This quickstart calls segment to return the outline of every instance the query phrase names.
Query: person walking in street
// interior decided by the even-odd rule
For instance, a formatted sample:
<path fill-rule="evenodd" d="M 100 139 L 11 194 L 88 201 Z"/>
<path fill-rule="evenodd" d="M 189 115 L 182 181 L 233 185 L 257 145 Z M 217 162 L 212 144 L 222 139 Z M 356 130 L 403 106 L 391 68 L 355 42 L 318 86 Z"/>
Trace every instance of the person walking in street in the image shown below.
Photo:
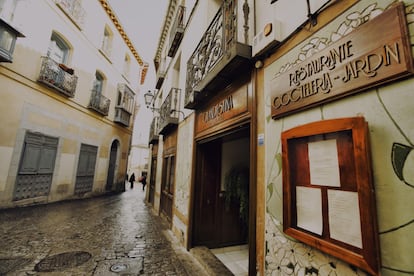
<path fill-rule="evenodd" d="M 142 186 L 142 190 L 144 191 L 146 184 L 146 175 L 143 175 L 141 180 Z"/>
<path fill-rule="evenodd" d="M 130 188 L 133 189 L 134 184 L 135 180 L 135 175 L 136 174 L 132 173 L 129 179 L 130 184 Z"/>

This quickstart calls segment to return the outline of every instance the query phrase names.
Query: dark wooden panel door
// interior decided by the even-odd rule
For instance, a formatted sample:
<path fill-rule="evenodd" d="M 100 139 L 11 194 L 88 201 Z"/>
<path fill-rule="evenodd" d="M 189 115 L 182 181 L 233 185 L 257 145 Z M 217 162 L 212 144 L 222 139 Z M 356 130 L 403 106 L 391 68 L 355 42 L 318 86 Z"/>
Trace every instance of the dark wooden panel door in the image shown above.
<path fill-rule="evenodd" d="M 248 234 L 248 218 L 241 219 L 240 212 L 240 200 L 236 199 L 232 199 L 229 204 L 226 204 L 226 193 L 223 187 L 222 171 L 241 162 L 240 158 L 230 158 L 228 149 L 229 141 L 240 141 L 240 139 L 248 137 L 248 129 L 243 129 L 243 131 L 234 132 L 208 142 L 202 143 L 197 146 L 197 161 L 195 187 L 195 191 L 193 233 L 194 233 L 193 240 L 194 245 L 204 245 L 211 248 L 221 247 L 246 243 Z M 249 141 L 247 144 L 233 143 L 233 151 L 246 151 L 246 154 L 238 154 L 238 156 L 244 156 L 245 162 L 249 163 Z M 248 195 L 249 185 L 249 172 L 246 167 L 245 185 L 236 188 L 243 189 Z M 248 200 L 243 202 L 248 211 L 249 205 Z M 234 145 L 244 145 L 242 147 Z"/>
<path fill-rule="evenodd" d="M 157 161 L 157 156 L 155 156 L 152 158 L 151 169 L 151 173 L 149 183 L 149 198 L 148 200 L 151 205 L 154 205 L 155 186 L 156 179 Z"/>
<path fill-rule="evenodd" d="M 105 187 L 106 191 L 111 191 L 114 183 L 114 179 L 116 166 L 118 147 L 118 141 L 116 140 L 112 143 L 111 147 L 109 163 L 107 178 L 106 186 Z"/>
<path fill-rule="evenodd" d="M 213 246 L 217 243 L 216 218 L 217 198 L 220 179 L 221 154 L 220 149 L 220 143 L 215 141 L 200 145 L 198 148 L 196 185 L 195 206 L 195 216 L 194 224 L 195 230 L 194 243 L 197 245 L 202 245 Z"/>

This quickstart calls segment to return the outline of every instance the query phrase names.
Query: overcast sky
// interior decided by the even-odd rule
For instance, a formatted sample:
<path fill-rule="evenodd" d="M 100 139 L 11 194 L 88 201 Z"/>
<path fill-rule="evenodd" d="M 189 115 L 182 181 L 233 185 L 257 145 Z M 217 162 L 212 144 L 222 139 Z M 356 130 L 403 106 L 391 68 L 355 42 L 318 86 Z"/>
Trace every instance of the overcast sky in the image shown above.
<path fill-rule="evenodd" d="M 137 101 L 141 103 L 141 107 L 138 112 L 135 122 L 132 141 L 132 145 L 147 144 L 149 133 L 149 128 L 153 115 L 151 110 L 146 108 L 143 99 L 143 94 L 150 90 L 155 90 L 155 73 L 153 61 L 158 43 L 160 32 L 168 6 L 169 0 L 107 0 L 117 16 L 138 53 L 143 61 L 149 63 L 149 69 L 144 83 L 138 93 Z"/>
<path fill-rule="evenodd" d="M 134 46 L 138 53 L 144 61 L 149 63 L 150 67 L 143 87 L 144 91 L 155 88 L 155 78 L 153 61 L 161 29 L 169 0 L 107 0 L 117 15 L 117 16 L 134 45 Z"/>

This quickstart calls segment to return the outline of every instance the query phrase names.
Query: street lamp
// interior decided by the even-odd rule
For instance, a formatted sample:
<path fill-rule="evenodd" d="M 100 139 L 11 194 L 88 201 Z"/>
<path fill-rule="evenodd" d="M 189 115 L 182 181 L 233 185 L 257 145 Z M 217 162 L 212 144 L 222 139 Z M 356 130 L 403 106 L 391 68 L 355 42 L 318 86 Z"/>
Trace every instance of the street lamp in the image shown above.
<path fill-rule="evenodd" d="M 154 93 L 153 95 L 149 89 L 148 92 L 144 94 L 144 99 L 146 107 L 152 110 L 153 111 L 158 111 L 159 109 L 154 107 L 154 103 L 155 99 Z"/>
<path fill-rule="evenodd" d="M 23 37 L 25 36 L 21 33 L 2 18 L 0 18 L 0 62 L 12 62 L 14 49 L 15 48 L 15 44 L 17 37 Z"/>
<path fill-rule="evenodd" d="M 148 92 L 144 94 L 144 98 L 145 104 L 148 108 L 150 106 L 154 98 L 154 96 L 149 89 Z"/>
<path fill-rule="evenodd" d="M 180 110 L 172 109 L 171 108 L 170 113 L 171 115 L 175 113 L 178 113 L 183 115 L 183 116 L 184 121 L 186 117 L 184 112 Z"/>

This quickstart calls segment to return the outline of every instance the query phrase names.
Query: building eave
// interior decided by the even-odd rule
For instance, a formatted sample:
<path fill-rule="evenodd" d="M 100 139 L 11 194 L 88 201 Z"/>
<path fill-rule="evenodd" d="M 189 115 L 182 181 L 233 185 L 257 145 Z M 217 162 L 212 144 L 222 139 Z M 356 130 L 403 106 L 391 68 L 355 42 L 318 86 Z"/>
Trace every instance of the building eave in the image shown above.
<path fill-rule="evenodd" d="M 174 18 L 172 17 L 175 15 L 175 11 L 178 4 L 178 0 L 170 0 L 169 3 L 164 20 L 161 31 L 160 30 L 161 35 L 160 35 L 154 60 L 154 64 L 155 64 L 157 69 L 157 64 L 159 64 L 161 57 L 162 50 L 163 50 L 170 27 Z"/>
<path fill-rule="evenodd" d="M 126 33 L 119 20 L 112 8 L 107 1 L 108 0 L 99 0 L 99 1 L 107 14 L 117 29 L 119 33 L 130 50 L 134 56 L 140 66 L 144 66 L 144 62 L 136 50 L 130 39 Z"/>

